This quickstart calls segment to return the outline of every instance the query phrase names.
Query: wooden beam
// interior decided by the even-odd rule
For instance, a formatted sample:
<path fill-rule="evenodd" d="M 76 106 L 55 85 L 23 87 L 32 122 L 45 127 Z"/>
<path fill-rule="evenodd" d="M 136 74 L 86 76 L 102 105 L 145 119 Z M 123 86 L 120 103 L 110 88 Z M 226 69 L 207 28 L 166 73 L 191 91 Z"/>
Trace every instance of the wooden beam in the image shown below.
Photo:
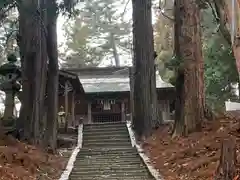
<path fill-rule="evenodd" d="M 91 102 L 88 102 L 88 124 L 91 124 L 92 122 L 92 117 L 91 106 Z"/>
<path fill-rule="evenodd" d="M 67 131 L 68 125 L 68 84 L 66 80 L 65 85 L 65 89 L 64 87 L 65 94 L 64 92 L 65 98 L 65 131 Z"/>
<path fill-rule="evenodd" d="M 131 113 L 130 112 L 131 115 L 130 117 L 132 122 L 133 119 L 134 113 L 134 81 L 133 77 L 134 79 L 133 72 L 134 74 L 133 69 L 133 67 L 130 67 L 129 69 L 129 73 L 130 87 L 130 111 Z"/>
<path fill-rule="evenodd" d="M 78 76 L 74 75 L 61 71 L 59 71 L 59 75 L 61 75 L 68 78 L 74 79 L 78 78 L 76 77 Z"/>
<path fill-rule="evenodd" d="M 170 120 L 170 113 L 169 100 L 161 100 L 160 103 L 161 110 L 162 112 L 162 116 L 163 120 Z"/>
<path fill-rule="evenodd" d="M 125 111 L 125 104 L 123 100 L 121 103 L 121 121 L 124 122 L 126 118 L 124 117 L 126 116 Z"/>
<path fill-rule="evenodd" d="M 75 126 L 75 91 L 73 91 L 72 94 L 72 102 L 71 109 L 71 113 L 72 117 L 71 115 L 72 119 L 72 125 Z"/>

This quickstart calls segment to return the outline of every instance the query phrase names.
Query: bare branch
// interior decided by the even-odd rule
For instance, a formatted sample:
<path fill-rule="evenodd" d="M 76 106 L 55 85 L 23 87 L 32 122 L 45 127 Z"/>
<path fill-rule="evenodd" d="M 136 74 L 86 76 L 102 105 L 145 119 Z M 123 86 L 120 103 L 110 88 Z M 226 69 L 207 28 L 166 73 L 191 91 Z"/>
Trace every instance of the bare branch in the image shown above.
<path fill-rule="evenodd" d="M 175 21 L 174 18 L 170 17 L 164 13 L 166 11 L 165 6 L 166 8 L 166 0 L 164 0 L 164 1 L 162 4 L 161 0 L 159 0 L 159 7 L 158 7 L 162 16 L 170 20 L 171 21 Z M 172 9 L 167 9 L 170 10 Z M 163 4 L 163 6 L 161 5 Z"/>
<path fill-rule="evenodd" d="M 123 16 L 126 12 L 127 7 L 130 1 L 131 0 L 128 0 L 126 4 L 125 5 L 124 10 L 122 14 Z"/>
<path fill-rule="evenodd" d="M 0 22 L 1 22 L 7 17 L 6 13 L 10 11 L 12 9 L 16 7 L 16 4 L 14 3 L 8 6 L 9 7 L 1 8 L 0 11 Z"/>

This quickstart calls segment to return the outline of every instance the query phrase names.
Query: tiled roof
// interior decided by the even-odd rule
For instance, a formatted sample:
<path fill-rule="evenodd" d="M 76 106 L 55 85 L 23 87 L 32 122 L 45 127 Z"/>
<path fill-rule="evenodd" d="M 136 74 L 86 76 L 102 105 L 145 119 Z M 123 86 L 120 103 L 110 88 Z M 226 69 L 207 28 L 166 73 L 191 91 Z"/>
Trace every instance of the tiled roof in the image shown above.
<path fill-rule="evenodd" d="M 92 93 L 111 92 L 129 92 L 130 90 L 130 86 L 129 77 L 127 76 L 119 76 L 114 75 L 102 76 L 97 76 L 91 75 L 89 76 L 79 76 L 80 81 L 82 84 L 85 92 L 88 93 Z M 173 86 L 171 84 L 164 82 L 158 74 L 157 72 L 156 79 L 156 86 L 158 89 L 163 88 L 173 88 Z"/>

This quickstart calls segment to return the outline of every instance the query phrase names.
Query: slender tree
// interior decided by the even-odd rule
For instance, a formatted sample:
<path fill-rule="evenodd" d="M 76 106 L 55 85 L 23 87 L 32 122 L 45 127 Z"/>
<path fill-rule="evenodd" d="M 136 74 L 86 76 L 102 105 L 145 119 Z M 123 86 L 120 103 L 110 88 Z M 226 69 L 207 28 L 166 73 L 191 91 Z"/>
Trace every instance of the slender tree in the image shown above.
<path fill-rule="evenodd" d="M 133 48 L 134 54 L 133 63 L 134 67 L 133 74 L 134 109 L 133 120 L 133 126 L 136 132 L 139 137 L 144 136 L 150 135 L 152 128 L 157 125 L 160 121 L 158 114 L 157 105 L 156 80 L 156 76 L 154 58 L 153 28 L 152 27 L 152 4 L 151 0 L 132 0 L 133 10 Z"/>
<path fill-rule="evenodd" d="M 58 8 L 57 4 L 55 0 L 47 0 L 47 52 L 49 60 L 48 67 L 48 74 L 47 105 L 48 103 L 47 116 L 46 133 L 45 142 L 45 146 L 49 148 L 54 151 L 56 150 L 57 134 L 57 119 L 58 97 L 58 64 L 58 59 L 57 38 L 57 26 Z"/>
<path fill-rule="evenodd" d="M 195 0 L 176 0 L 175 3 L 175 52 L 177 60 L 180 64 L 177 71 L 176 90 L 177 95 L 176 102 L 175 124 L 174 135 L 183 135 L 201 129 L 201 123 L 203 119 L 204 115 L 204 90 L 203 67 L 202 46 L 201 42 L 200 21 L 200 10 Z"/>

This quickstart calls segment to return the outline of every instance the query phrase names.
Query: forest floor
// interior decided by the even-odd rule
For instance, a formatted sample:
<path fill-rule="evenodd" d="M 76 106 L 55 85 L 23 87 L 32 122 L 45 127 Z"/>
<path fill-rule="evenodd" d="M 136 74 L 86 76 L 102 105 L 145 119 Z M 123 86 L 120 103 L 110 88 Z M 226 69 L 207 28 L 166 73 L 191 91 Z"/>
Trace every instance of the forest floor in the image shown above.
<path fill-rule="evenodd" d="M 0 137 L 0 180 L 54 180 L 59 178 L 66 164 L 66 159 L 60 156 L 48 154 L 33 146 L 28 145 L 21 142 L 9 136 L 4 135 Z"/>
<path fill-rule="evenodd" d="M 227 138 L 231 137 L 236 140 L 237 148 L 237 162 L 240 163 L 240 134 L 236 131 L 240 122 L 240 112 L 232 112 L 224 115 L 211 122 L 206 122 L 203 124 L 203 128 L 202 132 L 191 133 L 188 137 L 177 138 L 173 139 L 171 136 L 171 133 L 173 125 L 167 125 L 156 130 L 151 137 L 146 140 L 142 145 L 145 150 L 147 154 L 150 158 L 154 166 L 158 169 L 165 180 L 212 180 L 216 171 L 220 157 L 220 152 L 222 141 Z"/>

